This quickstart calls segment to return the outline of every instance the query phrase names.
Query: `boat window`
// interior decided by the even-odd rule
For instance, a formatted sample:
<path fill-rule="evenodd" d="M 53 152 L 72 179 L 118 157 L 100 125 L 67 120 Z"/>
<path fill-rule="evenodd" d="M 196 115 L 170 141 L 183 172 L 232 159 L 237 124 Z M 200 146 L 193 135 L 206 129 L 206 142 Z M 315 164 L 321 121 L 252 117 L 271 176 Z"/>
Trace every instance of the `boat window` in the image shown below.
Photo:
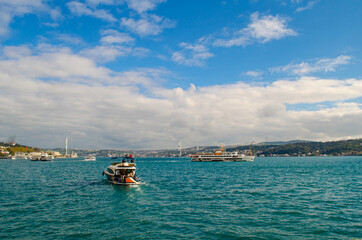
<path fill-rule="evenodd" d="M 109 173 L 114 174 L 113 170 L 109 168 L 107 169 Z"/>

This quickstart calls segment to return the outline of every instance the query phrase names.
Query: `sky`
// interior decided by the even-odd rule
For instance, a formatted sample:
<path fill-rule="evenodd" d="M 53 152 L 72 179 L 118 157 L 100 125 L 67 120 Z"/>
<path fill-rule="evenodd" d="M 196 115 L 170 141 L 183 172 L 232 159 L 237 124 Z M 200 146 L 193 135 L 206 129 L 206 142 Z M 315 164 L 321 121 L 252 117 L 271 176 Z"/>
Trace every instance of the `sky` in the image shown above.
<path fill-rule="evenodd" d="M 26 145 L 47 148 L 63 147 L 67 136 L 69 148 L 106 149 L 154 149 L 177 148 L 180 139 L 183 147 L 211 145 L 247 144 L 266 141 L 284 141 L 297 139 L 319 141 L 330 141 L 362 137 L 362 13 L 362 1 L 346 0 L 181 0 L 72 0 L 68 1 L 32 0 L 0 0 L 0 142 L 16 136 L 16 142 Z"/>

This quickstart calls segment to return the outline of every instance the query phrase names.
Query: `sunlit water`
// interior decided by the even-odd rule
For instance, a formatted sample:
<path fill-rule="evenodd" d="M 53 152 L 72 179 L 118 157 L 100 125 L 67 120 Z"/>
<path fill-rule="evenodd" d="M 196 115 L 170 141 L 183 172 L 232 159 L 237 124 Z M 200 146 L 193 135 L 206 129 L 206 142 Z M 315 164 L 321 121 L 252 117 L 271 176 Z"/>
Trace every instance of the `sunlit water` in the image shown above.
<path fill-rule="evenodd" d="M 310 158 L 256 158 L 254 162 L 206 163 L 190 162 L 190 159 L 162 158 L 136 159 L 138 176 L 144 184 L 134 187 L 114 186 L 103 180 L 102 171 L 110 164 L 110 159 L 99 159 L 95 162 L 67 159 L 56 159 L 52 162 L 32 162 L 28 160 L 1 160 L 0 197 L 0 239 L 237 239 L 362 239 L 361 198 L 361 167 L 362 157 L 336 157 Z"/>

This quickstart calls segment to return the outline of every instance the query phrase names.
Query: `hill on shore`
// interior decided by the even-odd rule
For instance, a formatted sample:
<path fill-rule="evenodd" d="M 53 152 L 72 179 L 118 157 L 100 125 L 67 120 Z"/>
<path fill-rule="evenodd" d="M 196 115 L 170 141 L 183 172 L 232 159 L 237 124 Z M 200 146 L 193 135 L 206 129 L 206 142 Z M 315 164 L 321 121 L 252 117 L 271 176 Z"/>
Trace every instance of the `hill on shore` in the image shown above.
<path fill-rule="evenodd" d="M 352 140 L 347 140 L 324 142 L 316 142 L 300 140 L 295 140 L 284 142 L 280 141 L 276 142 L 267 142 L 251 145 L 224 146 L 224 149 L 229 152 L 234 151 L 244 152 L 246 154 L 250 154 L 249 150 L 251 148 L 253 155 L 260 156 L 319 156 L 323 155 L 334 156 L 362 156 L 362 139 L 354 139 Z M 105 149 L 101 150 L 92 150 L 70 149 L 67 152 L 74 152 L 81 156 L 92 154 L 102 157 L 113 156 L 121 156 L 125 154 L 131 154 L 137 157 L 175 157 L 179 156 L 179 150 L 175 149 L 161 150 L 109 150 Z M 192 154 L 203 152 L 213 153 L 216 149 L 220 149 L 220 146 L 196 146 L 198 147 L 193 147 L 182 149 L 182 156 L 186 157 Z M 16 152 L 26 152 L 39 151 L 42 149 L 17 144 L 13 146 L 6 143 L 0 143 L 7 150 L 13 155 Z M 58 149 L 53 149 L 53 151 L 65 152 L 65 148 L 60 148 Z"/>
<path fill-rule="evenodd" d="M 261 151 L 259 155 L 271 156 L 276 155 L 288 155 L 292 156 L 303 155 L 310 155 L 314 156 L 325 155 L 339 156 L 352 155 L 357 155 L 362 156 L 362 139 L 357 139 L 353 140 L 334 141 L 328 142 L 304 142 L 292 143 L 276 146 L 270 147 Z"/>

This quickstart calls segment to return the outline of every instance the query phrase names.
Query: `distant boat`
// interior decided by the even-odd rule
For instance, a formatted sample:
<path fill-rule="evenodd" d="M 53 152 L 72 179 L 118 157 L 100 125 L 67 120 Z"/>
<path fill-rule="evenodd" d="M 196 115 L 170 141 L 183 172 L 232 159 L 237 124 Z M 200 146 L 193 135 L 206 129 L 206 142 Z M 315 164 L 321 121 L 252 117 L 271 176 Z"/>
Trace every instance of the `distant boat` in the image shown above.
<path fill-rule="evenodd" d="M 96 157 L 92 155 L 91 155 L 84 157 L 84 161 L 96 161 Z"/>
<path fill-rule="evenodd" d="M 216 150 L 215 153 L 204 153 L 192 154 L 190 155 L 192 163 L 193 162 L 225 162 L 246 161 L 253 161 L 255 157 L 256 156 L 249 155 L 251 156 L 246 156 L 245 154 L 241 154 L 235 151 L 233 152 L 225 152 L 225 151 L 221 144 L 221 148 L 220 150 Z"/>
<path fill-rule="evenodd" d="M 54 157 L 53 155 L 50 155 L 46 153 L 42 153 L 41 155 L 36 155 L 31 157 L 31 161 L 53 161 Z"/>
<path fill-rule="evenodd" d="M 28 155 L 27 157 L 26 153 L 20 152 L 16 152 L 14 156 L 15 157 L 11 159 L 28 159 Z"/>

